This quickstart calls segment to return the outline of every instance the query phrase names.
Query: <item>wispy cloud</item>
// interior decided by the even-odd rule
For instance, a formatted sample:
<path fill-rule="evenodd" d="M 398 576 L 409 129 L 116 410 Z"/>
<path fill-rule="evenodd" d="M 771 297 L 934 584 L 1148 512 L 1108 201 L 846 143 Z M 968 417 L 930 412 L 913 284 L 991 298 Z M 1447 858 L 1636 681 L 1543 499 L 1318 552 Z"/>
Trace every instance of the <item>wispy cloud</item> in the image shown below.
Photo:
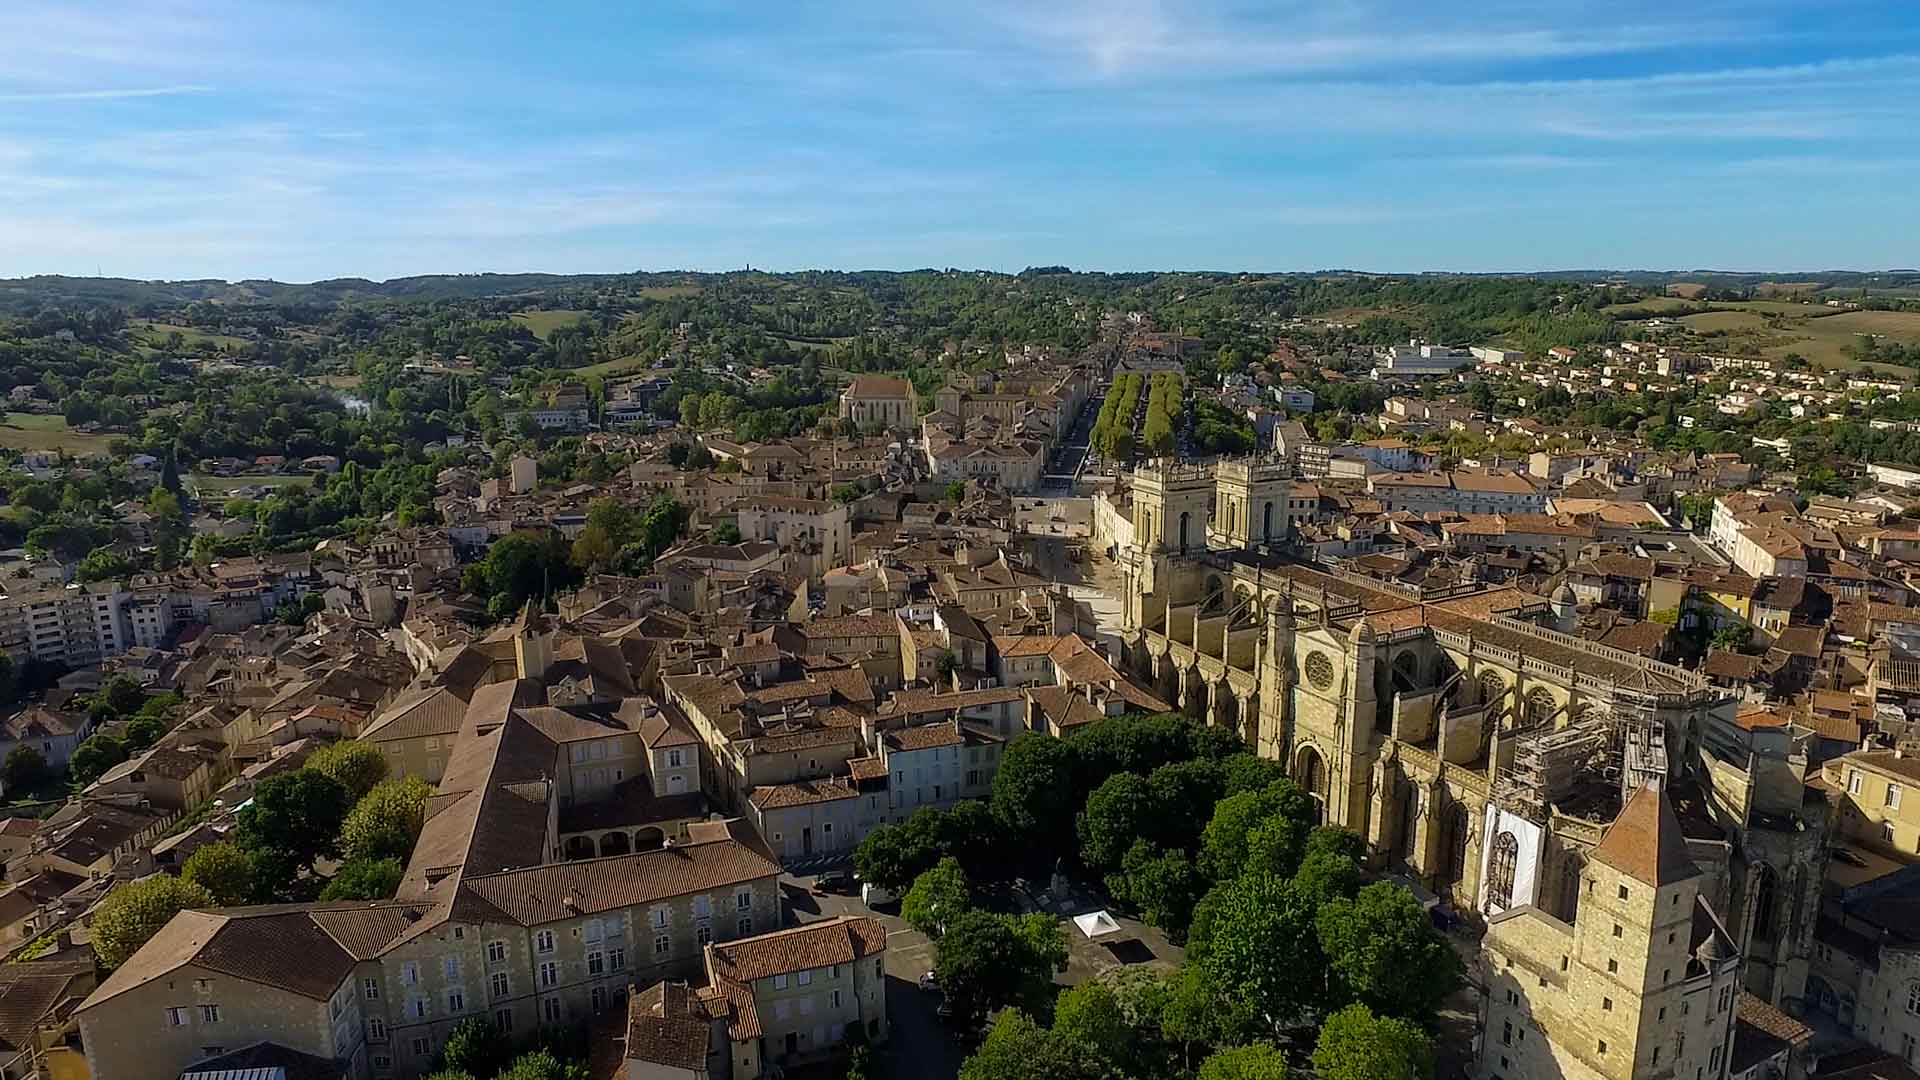
<path fill-rule="evenodd" d="M 1508 266 L 1615 262 L 1640 249 L 1682 263 L 1757 260 L 1798 237 L 1836 263 L 1882 250 L 1920 225 L 1885 189 L 1920 157 L 1920 14 L 1861 14 L 1846 32 L 1807 37 L 1790 0 L 1570 0 L 1557 4 L 1488 0 L 1472 8 L 1407 0 L 1252 5 L 1240 0 L 980 0 L 864 0 L 730 7 L 671 0 L 589 16 L 479 0 L 454 24 L 407 5 L 260 0 L 9 0 L 0 14 L 0 274 L 104 266 L 112 272 L 307 277 L 439 270 L 661 266 L 935 264 Z M 1819 177 L 1834 194 L 1873 201 L 1877 228 L 1778 229 L 1784 195 Z M 1604 231 L 1567 207 L 1618 209 Z M 538 32 L 542 49 L 511 48 Z"/>
<path fill-rule="evenodd" d="M 178 96 L 211 93 L 213 87 L 200 85 L 180 85 L 176 86 L 132 88 L 106 88 L 90 90 L 19 92 L 0 92 L 0 104 L 23 104 L 93 102 Z"/>

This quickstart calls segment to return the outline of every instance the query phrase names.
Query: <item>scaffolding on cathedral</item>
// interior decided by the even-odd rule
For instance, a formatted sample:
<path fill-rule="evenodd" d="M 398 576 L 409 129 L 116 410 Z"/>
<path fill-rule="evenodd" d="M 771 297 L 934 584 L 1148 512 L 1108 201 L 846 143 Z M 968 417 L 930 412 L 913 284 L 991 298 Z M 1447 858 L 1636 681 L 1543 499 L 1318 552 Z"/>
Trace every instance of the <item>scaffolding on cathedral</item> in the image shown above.
<path fill-rule="evenodd" d="M 1570 799 L 1582 787 L 1591 785 L 1597 777 L 1617 787 L 1622 771 L 1622 723 L 1614 717 L 1599 717 L 1556 729 L 1544 724 L 1518 733 L 1511 765 L 1499 771 L 1494 789 L 1496 803 L 1541 825 L 1547 824 L 1552 807 Z"/>

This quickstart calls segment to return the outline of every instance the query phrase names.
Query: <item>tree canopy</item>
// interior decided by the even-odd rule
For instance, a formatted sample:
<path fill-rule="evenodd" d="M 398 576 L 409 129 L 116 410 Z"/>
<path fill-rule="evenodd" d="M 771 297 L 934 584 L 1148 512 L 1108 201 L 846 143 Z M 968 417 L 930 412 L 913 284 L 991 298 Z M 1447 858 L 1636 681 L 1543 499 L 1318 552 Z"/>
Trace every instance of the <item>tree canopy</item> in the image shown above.
<path fill-rule="evenodd" d="M 183 909 L 213 906 L 214 900 L 206 889 L 194 883 L 168 875 L 156 875 L 140 880 L 122 884 L 113 889 L 95 912 L 90 925 L 93 948 L 102 966 L 110 970 L 122 964 Z"/>

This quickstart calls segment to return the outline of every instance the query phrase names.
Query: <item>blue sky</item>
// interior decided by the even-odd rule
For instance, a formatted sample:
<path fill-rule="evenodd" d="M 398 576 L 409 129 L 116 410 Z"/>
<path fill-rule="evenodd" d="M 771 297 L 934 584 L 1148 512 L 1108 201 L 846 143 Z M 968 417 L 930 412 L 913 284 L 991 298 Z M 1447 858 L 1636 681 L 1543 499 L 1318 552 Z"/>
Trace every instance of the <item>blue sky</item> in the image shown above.
<path fill-rule="evenodd" d="M 1888 268 L 1920 263 L 1920 5 L 1733 2 L 1178 2 L 1053 0 L 512 3 L 58 2 L 0 3 L 0 273 L 302 279 L 446 272 L 965 267 L 1468 270 L 1612 267 L 1765 269 Z"/>

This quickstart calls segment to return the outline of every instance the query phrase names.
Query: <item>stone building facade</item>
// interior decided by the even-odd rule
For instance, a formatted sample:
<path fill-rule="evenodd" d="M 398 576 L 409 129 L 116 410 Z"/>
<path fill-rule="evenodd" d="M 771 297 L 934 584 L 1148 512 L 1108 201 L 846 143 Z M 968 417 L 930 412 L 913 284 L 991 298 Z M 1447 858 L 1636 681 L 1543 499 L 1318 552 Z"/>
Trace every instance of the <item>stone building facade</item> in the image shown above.
<path fill-rule="evenodd" d="M 1136 543 L 1118 552 L 1127 580 L 1125 665 L 1157 694 L 1193 718 L 1238 729 L 1264 756 L 1280 760 L 1321 805 L 1324 819 L 1366 837 L 1375 866 L 1401 873 L 1460 912 L 1479 919 L 1516 906 L 1522 894 L 1565 922 L 1574 919 L 1590 854 L 1639 782 L 1663 783 L 1704 866 L 1699 890 L 1726 919 L 1736 947 L 1752 954 L 1748 985 L 1769 1004 L 1790 1003 L 1802 995 L 1826 834 L 1825 807 L 1802 798 L 1807 758 L 1790 753 L 1765 762 L 1710 746 L 1706 733 L 1735 719 L 1738 701 L 1693 672 L 1556 631 L 1549 599 L 1515 589 L 1467 585 L 1422 591 L 1292 559 L 1259 538 L 1267 500 L 1284 507 L 1285 471 L 1266 464 L 1201 467 L 1155 460 L 1134 474 L 1132 490 Z"/>

